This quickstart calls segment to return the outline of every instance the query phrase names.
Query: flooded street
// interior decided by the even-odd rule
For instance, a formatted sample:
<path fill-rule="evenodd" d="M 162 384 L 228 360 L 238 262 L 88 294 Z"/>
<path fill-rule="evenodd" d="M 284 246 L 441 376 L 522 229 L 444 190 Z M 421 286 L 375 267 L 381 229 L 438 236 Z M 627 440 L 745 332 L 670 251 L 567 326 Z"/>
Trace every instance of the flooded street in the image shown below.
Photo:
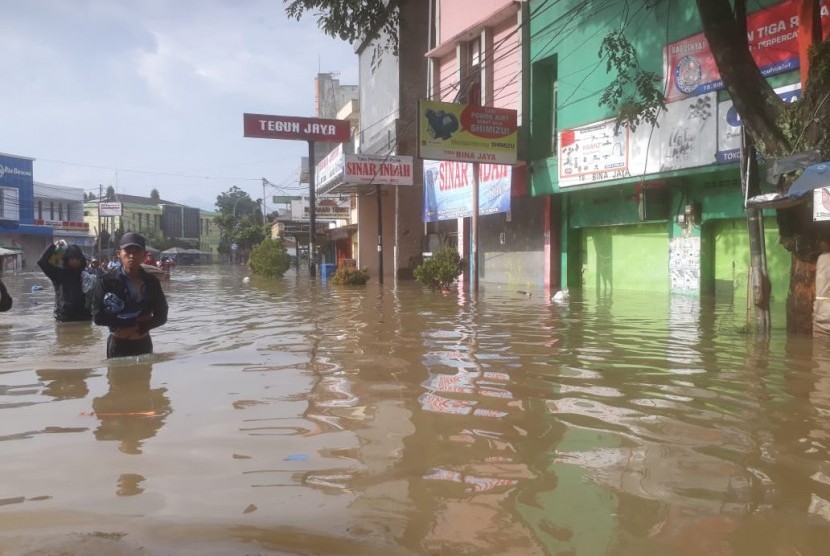
<path fill-rule="evenodd" d="M 436 295 L 408 282 L 345 289 L 292 272 L 280 280 L 244 279 L 244 268 L 198 267 L 180 269 L 166 287 L 171 320 L 153 333 L 156 354 L 148 358 L 106 361 L 104 328 L 82 324 L 56 326 L 52 318 L 52 290 L 39 273 L 27 273 L 3 278 L 15 299 L 13 311 L 0 315 L 0 552 L 4 555 L 508 554 L 641 555 L 824 555 L 830 542 L 830 345 L 774 331 L 768 342 L 741 332 L 730 309 L 692 298 L 617 293 L 610 299 L 572 297 L 565 305 L 547 302 L 542 292 L 528 296 L 490 286 L 472 303 L 464 294 Z M 47 284 L 44 291 L 31 292 L 32 284 Z"/>

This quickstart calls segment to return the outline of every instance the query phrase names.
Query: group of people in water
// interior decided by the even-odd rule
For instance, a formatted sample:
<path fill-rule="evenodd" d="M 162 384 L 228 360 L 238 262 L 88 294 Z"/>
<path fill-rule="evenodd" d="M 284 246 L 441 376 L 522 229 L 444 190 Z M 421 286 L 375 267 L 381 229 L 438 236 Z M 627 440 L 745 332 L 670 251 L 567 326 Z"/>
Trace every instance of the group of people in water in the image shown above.
<path fill-rule="evenodd" d="M 167 323 L 168 305 L 158 277 L 143 267 L 147 254 L 145 237 L 138 233 L 128 232 L 121 237 L 117 257 L 119 265 L 107 265 L 106 270 L 94 260 L 89 266 L 81 249 L 76 245 L 68 245 L 62 240 L 49 245 L 40 258 L 37 264 L 53 284 L 55 295 L 55 320 L 61 323 L 91 321 L 98 325 L 107 326 L 110 332 L 107 342 L 107 358 L 152 354 L 153 348 L 150 330 Z M 0 280 L 0 311 L 6 311 L 12 308 L 12 298 Z"/>

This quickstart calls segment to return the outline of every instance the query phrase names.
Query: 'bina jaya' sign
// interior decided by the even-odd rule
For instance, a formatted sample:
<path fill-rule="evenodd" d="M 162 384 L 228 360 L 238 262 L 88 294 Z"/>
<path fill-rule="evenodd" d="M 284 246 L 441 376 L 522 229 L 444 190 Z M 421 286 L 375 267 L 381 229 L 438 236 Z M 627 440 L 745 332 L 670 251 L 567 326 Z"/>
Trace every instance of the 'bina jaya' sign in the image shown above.
<path fill-rule="evenodd" d="M 351 137 L 350 123 L 345 120 L 254 114 L 244 113 L 243 117 L 244 129 L 244 137 L 283 139 L 314 141 L 339 142 L 349 141 Z"/>

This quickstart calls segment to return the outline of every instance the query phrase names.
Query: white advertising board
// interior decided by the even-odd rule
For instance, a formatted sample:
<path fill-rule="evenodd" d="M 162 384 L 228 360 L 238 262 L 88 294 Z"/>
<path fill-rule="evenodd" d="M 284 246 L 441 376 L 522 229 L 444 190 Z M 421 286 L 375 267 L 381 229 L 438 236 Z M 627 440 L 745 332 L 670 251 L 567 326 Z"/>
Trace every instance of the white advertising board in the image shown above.
<path fill-rule="evenodd" d="M 622 127 L 615 133 L 615 120 L 607 120 L 600 122 L 559 132 L 559 186 L 564 187 L 622 178 L 629 176 L 628 165 L 628 128 Z"/>
<path fill-rule="evenodd" d="M 107 217 L 118 217 L 122 216 L 122 203 L 118 202 L 100 202 L 99 205 L 99 215 Z"/>
<path fill-rule="evenodd" d="M 382 156 L 358 154 L 349 154 L 345 158 L 344 182 L 352 184 L 397 185 L 413 185 L 413 156 Z"/>

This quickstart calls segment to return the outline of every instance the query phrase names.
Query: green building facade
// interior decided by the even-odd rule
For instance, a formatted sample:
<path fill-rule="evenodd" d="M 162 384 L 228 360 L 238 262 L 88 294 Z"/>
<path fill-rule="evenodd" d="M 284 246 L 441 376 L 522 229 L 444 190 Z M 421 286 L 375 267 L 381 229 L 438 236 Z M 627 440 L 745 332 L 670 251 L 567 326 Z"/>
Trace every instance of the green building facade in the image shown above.
<path fill-rule="evenodd" d="M 740 127 L 726 91 L 718 90 L 696 95 L 683 93 L 700 62 L 689 55 L 672 67 L 672 53 L 683 53 L 702 30 L 694 0 L 633 3 L 529 0 L 528 7 L 530 29 L 528 67 L 530 74 L 529 170 L 531 195 L 548 199 L 551 241 L 548 273 L 552 287 L 580 289 L 587 295 L 605 295 L 617 290 L 675 293 L 696 296 L 712 294 L 745 313 L 749 294 L 749 246 L 739 165 Z M 638 54 L 640 66 L 668 80 L 666 109 L 658 114 L 658 127 L 643 122 L 637 129 L 615 129 L 612 110 L 599 104 L 602 93 L 617 75 L 598 55 L 604 37 L 621 28 Z M 791 255 L 779 244 L 774 211 L 764 213 L 766 249 L 774 303 L 786 301 Z M 779 94 L 797 98 L 800 92 L 798 69 L 768 77 Z M 777 9 L 781 2 L 759 1 L 756 8 Z M 783 311 L 773 312 L 776 326 Z M 664 51 L 668 61 L 664 70 Z"/>

